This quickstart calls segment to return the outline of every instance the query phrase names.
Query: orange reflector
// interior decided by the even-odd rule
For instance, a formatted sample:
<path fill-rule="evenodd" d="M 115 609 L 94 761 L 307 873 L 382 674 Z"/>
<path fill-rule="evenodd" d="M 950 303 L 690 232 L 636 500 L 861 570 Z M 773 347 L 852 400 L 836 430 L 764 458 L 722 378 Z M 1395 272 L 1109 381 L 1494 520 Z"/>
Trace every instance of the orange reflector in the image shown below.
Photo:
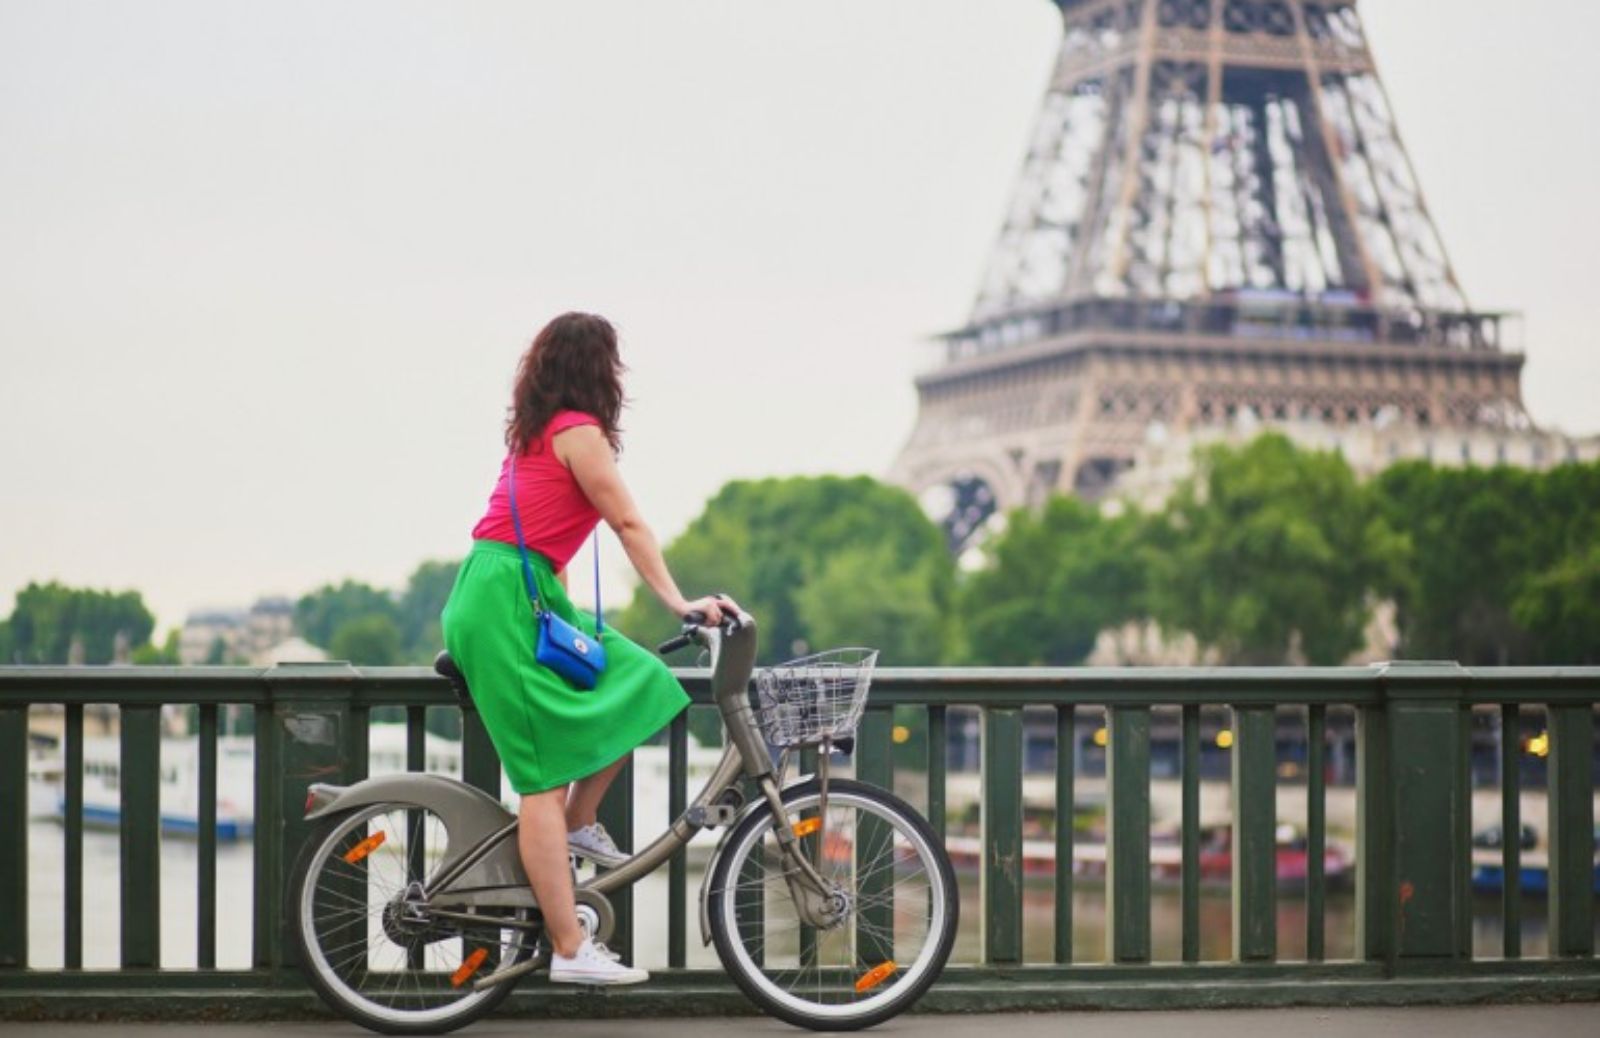
<path fill-rule="evenodd" d="M 812 817 L 795 822 L 792 827 L 793 832 L 796 837 L 806 837 L 821 828 L 822 822 L 820 817 Z"/>
<path fill-rule="evenodd" d="M 855 981 L 855 992 L 863 993 L 877 986 L 894 972 L 897 967 L 893 960 L 887 960 L 870 970 Z"/>
<path fill-rule="evenodd" d="M 459 989 L 478 969 L 487 957 L 487 949 L 480 948 L 472 953 L 451 976 L 451 986 Z"/>
<path fill-rule="evenodd" d="M 343 859 L 348 863 L 354 864 L 363 859 L 384 842 L 386 834 L 380 831 L 364 839 L 344 855 Z"/>

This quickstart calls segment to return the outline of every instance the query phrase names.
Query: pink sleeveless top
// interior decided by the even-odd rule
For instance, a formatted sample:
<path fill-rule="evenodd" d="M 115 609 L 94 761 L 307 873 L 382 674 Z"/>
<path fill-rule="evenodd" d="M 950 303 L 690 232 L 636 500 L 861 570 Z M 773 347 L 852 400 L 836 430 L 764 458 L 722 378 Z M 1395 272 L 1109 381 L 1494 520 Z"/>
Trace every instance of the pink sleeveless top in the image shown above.
<path fill-rule="evenodd" d="M 556 455 L 551 444 L 555 434 L 578 425 L 601 425 L 595 416 L 574 410 L 559 411 L 516 461 L 517 497 L 526 547 L 548 558 L 555 572 L 561 572 L 600 520 L 600 515 L 585 496 L 576 479 Z M 472 530 L 472 538 L 517 544 L 510 512 L 507 480 L 511 458 L 508 454 L 488 503 L 488 510 Z"/>

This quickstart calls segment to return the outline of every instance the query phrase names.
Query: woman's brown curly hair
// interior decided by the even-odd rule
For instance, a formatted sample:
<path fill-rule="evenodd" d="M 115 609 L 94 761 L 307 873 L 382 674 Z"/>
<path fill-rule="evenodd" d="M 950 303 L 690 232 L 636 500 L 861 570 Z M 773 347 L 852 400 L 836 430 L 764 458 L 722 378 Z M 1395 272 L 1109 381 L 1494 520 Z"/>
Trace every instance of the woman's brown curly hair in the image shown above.
<path fill-rule="evenodd" d="M 538 439 L 551 418 L 559 411 L 568 409 L 585 412 L 598 418 L 613 451 L 620 451 L 620 412 L 625 402 L 620 376 L 626 369 L 620 359 L 615 329 L 605 318 L 589 313 L 569 312 L 554 318 L 539 332 L 519 363 L 505 435 L 507 447 L 519 455 Z"/>

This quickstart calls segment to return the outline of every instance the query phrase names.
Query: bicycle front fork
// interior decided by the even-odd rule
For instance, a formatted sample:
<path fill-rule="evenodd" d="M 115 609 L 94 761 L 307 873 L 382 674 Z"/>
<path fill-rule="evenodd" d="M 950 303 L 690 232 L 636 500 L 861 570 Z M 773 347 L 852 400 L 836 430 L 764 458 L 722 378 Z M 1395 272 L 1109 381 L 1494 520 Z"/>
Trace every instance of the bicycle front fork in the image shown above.
<path fill-rule="evenodd" d="M 778 841 L 783 864 L 783 877 L 803 923 L 821 929 L 829 929 L 841 923 L 848 911 L 848 903 L 820 873 L 821 859 L 825 852 L 828 775 L 831 746 L 825 741 L 820 750 L 818 762 L 818 778 L 820 789 L 818 812 L 815 818 L 791 821 L 783 803 L 778 783 L 769 776 L 761 780 L 762 791 L 773 811 L 775 836 Z M 815 862 L 804 853 L 802 838 L 814 834 Z"/>

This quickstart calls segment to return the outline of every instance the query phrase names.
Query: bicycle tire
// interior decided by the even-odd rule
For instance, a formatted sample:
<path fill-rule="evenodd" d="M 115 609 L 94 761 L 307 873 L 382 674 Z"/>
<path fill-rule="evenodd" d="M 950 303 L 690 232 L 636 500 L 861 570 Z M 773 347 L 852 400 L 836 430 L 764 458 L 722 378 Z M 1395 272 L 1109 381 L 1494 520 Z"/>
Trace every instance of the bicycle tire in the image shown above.
<path fill-rule="evenodd" d="M 873 995 L 852 1006 L 822 1005 L 820 966 L 818 1002 L 808 1004 L 790 991 L 784 993 L 744 949 L 737 912 L 738 884 L 729 881 L 748 864 L 752 848 L 768 845 L 773 813 L 768 805 L 760 805 L 735 826 L 714 863 L 708 893 L 708 922 L 719 957 L 738 987 L 765 1012 L 796 1026 L 819 1031 L 859 1030 L 881 1023 L 910 1008 L 938 978 L 953 948 L 959 917 L 959 893 L 949 857 L 928 822 L 903 800 L 876 786 L 839 778 L 828 783 L 829 817 L 839 805 L 865 806 L 898 831 L 929 874 L 930 909 L 933 914 L 923 946 L 907 974 L 880 995 Z M 782 799 L 793 819 L 819 800 L 819 784 L 814 780 L 784 789 Z M 854 964 L 857 969 L 870 966 L 863 962 Z M 890 943 L 896 939 L 891 926 Z"/>
<path fill-rule="evenodd" d="M 314 924 L 307 887 L 312 878 L 312 868 L 347 838 L 352 819 L 370 818 L 393 811 L 427 811 L 422 806 L 396 802 L 369 806 L 318 821 L 306 838 L 291 873 L 285 908 L 303 974 L 322 1000 L 340 1016 L 374 1032 L 391 1035 L 443 1034 L 471 1024 L 494 1011 L 510 994 L 516 982 L 507 982 L 483 991 L 466 994 L 455 1005 L 453 1013 L 424 1013 L 419 1019 L 406 1020 L 397 1011 L 375 1012 L 364 1007 L 346 986 L 335 984 L 319 947 L 314 944 Z M 500 968 L 508 968 L 527 959 L 535 942 L 531 937 Z"/>

